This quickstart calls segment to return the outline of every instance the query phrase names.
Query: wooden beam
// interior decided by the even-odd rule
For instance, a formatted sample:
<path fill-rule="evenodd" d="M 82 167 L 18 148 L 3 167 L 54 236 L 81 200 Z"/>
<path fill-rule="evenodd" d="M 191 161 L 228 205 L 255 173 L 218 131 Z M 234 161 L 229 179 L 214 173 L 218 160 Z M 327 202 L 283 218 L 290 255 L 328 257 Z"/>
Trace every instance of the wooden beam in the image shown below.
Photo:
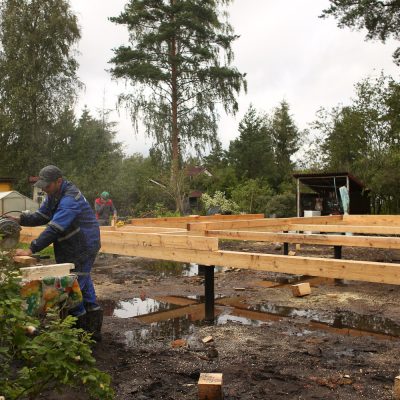
<path fill-rule="evenodd" d="M 342 221 L 342 215 L 337 216 L 317 217 L 304 217 L 282 218 L 269 218 L 249 220 L 245 219 L 233 221 L 203 222 L 191 223 L 186 226 L 189 231 L 222 230 L 231 229 L 247 228 L 270 227 L 276 227 L 283 226 L 287 224 L 297 223 L 318 224 L 320 225 L 325 224 L 329 224 Z"/>
<path fill-rule="evenodd" d="M 400 225 L 400 215 L 343 215 L 343 223 L 350 225 L 361 225 L 366 226 L 370 225 L 387 226 L 396 226 Z"/>
<path fill-rule="evenodd" d="M 325 232 L 344 233 L 349 232 L 353 233 L 368 234 L 393 235 L 400 235 L 400 226 L 373 226 L 375 225 L 367 226 L 345 225 L 325 225 L 303 224 L 291 224 L 287 226 L 289 231 L 316 231 Z"/>
<path fill-rule="evenodd" d="M 197 215 L 181 217 L 150 218 L 137 218 L 131 220 L 131 224 L 135 226 L 153 226 L 176 227 L 181 227 L 188 223 L 194 222 L 217 221 L 231 220 L 242 219 L 260 219 L 264 218 L 264 214 L 252 214 L 230 215 L 225 215 L 215 214 L 217 215 L 205 216 L 201 216 Z"/>
<path fill-rule="evenodd" d="M 289 243 L 314 244 L 332 246 L 345 246 L 375 248 L 400 249 L 400 237 L 356 236 L 335 235 L 313 234 L 281 233 L 259 232 L 252 231 L 218 230 L 205 231 L 205 235 L 209 237 L 215 237 L 221 239 L 225 239 L 249 241 L 258 241 L 283 243 L 285 242 Z"/>
<path fill-rule="evenodd" d="M 147 226 L 141 226 L 125 225 L 121 227 L 114 227 L 104 226 L 100 227 L 100 231 L 105 230 L 110 231 L 110 230 L 118 232 L 126 232 L 149 233 L 178 233 L 187 232 L 186 229 L 180 228 L 159 227 Z"/>
<path fill-rule="evenodd" d="M 172 248 L 185 248 L 203 250 L 209 250 L 213 251 L 218 249 L 218 238 L 209 238 L 202 236 L 186 235 L 186 231 L 178 232 L 174 234 L 173 232 L 167 234 L 147 233 L 139 233 L 127 231 L 122 231 L 106 230 L 102 229 L 101 234 L 102 248 L 106 242 L 113 242 L 118 241 L 119 243 L 123 242 L 128 245 L 145 246 L 160 246 Z M 20 236 L 20 241 L 23 243 L 30 243 L 33 239 L 37 238 L 44 229 L 44 227 L 23 227 Z"/>
<path fill-rule="evenodd" d="M 400 285 L 400 264 L 385 263 L 319 258 L 299 257 L 254 253 L 248 253 L 228 251 L 204 251 L 198 250 L 135 246 L 118 242 L 120 243 L 105 243 L 102 251 L 106 253 L 117 254 L 183 262 L 191 262 L 203 265 L 232 267 L 255 270 L 304 275 L 319 276 L 323 277 L 393 284 Z"/>
<path fill-rule="evenodd" d="M 14 262 L 19 264 L 26 265 L 33 265 L 37 263 L 37 262 L 36 258 L 28 256 L 14 256 L 13 259 Z"/>
<path fill-rule="evenodd" d="M 45 228 L 44 226 L 39 226 L 41 227 L 22 227 L 22 229 L 20 232 L 20 242 L 23 243 L 30 243 L 33 239 L 37 238 L 40 234 Z"/>
<path fill-rule="evenodd" d="M 20 268 L 21 275 L 23 280 L 40 280 L 46 277 L 59 277 L 69 275 L 71 270 L 75 268 L 74 264 L 70 263 L 66 263 L 62 264 L 55 264 L 43 266 L 39 266 L 29 267 Z"/>
<path fill-rule="evenodd" d="M 218 238 L 209 238 L 202 236 L 168 235 L 152 233 L 114 232 L 116 231 L 101 231 L 102 250 L 105 244 L 112 243 L 122 243 L 129 246 L 160 247 L 180 249 L 182 248 L 186 249 L 207 250 L 213 251 L 218 249 Z"/>

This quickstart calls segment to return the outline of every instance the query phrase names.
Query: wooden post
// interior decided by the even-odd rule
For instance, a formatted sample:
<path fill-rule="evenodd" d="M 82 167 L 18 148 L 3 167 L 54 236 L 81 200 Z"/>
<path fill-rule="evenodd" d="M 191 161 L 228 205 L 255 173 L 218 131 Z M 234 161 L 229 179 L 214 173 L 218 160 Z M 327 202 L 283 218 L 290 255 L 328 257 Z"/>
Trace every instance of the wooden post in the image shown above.
<path fill-rule="evenodd" d="M 201 373 L 198 383 L 198 388 L 199 400 L 222 400 L 223 396 L 222 390 L 223 378 L 223 373 Z"/>
<path fill-rule="evenodd" d="M 205 269 L 205 321 L 214 321 L 214 316 L 215 318 L 214 311 L 214 266 L 206 266 Z"/>

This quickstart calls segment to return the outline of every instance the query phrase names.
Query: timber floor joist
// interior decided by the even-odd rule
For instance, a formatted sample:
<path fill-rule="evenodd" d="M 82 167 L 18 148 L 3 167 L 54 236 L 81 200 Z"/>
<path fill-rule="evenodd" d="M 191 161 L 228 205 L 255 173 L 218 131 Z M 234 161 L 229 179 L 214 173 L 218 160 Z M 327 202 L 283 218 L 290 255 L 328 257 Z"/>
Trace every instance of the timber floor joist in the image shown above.
<path fill-rule="evenodd" d="M 134 220 L 134 224 L 121 227 L 101 227 L 102 252 L 107 253 L 192 263 L 295 274 L 303 274 L 322 277 L 395 284 L 400 285 L 400 264 L 368 262 L 360 261 L 265 254 L 219 250 L 218 239 L 251 240 L 290 243 L 314 244 L 332 246 L 350 246 L 393 249 L 400 249 L 400 238 L 393 235 L 400 235 L 400 228 L 397 227 L 400 216 L 340 216 L 297 218 L 266 219 L 257 213 L 253 215 L 200 217 L 189 217 L 163 218 L 158 221 L 151 219 Z M 29 242 L 38 236 L 44 228 L 24 228 L 21 232 L 21 241 Z M 343 233 L 347 232 L 367 234 L 369 236 L 357 236 L 295 233 L 282 233 L 289 231 L 301 232 L 308 231 Z M 372 235 L 391 235 L 385 237 Z"/>

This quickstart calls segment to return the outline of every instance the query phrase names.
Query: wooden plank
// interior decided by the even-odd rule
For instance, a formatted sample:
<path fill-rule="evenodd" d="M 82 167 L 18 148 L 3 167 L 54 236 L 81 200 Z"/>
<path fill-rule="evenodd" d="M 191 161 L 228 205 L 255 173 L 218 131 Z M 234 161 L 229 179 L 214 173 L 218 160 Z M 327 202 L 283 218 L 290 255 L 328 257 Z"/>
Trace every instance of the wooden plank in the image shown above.
<path fill-rule="evenodd" d="M 186 229 L 178 228 L 160 227 L 146 226 L 141 226 L 125 225 L 127 226 L 117 227 L 112 231 L 122 232 L 126 232 L 149 233 L 180 233 L 187 232 L 187 230 Z M 111 230 L 109 229 L 105 229 L 110 227 L 101 227 L 100 226 L 101 230 Z"/>
<path fill-rule="evenodd" d="M 45 228 L 45 226 L 41 226 L 39 227 L 22 227 L 22 229 L 20 232 L 20 242 L 23 243 L 29 243 L 34 239 L 38 237 Z"/>
<path fill-rule="evenodd" d="M 253 219 L 255 220 L 244 219 L 233 221 L 204 222 L 190 223 L 186 227 L 190 231 L 219 230 L 249 228 L 281 226 L 284 228 L 286 224 L 300 223 L 317 224 L 321 225 L 326 224 L 330 224 L 342 221 L 342 215 L 337 216 L 311 217 L 276 218 Z"/>
<path fill-rule="evenodd" d="M 176 249 L 157 247 L 148 247 L 128 245 L 123 243 L 106 243 L 102 251 L 107 253 L 167 260 L 172 260 L 180 262 L 191 262 L 203 265 L 212 265 L 229 267 L 303 275 L 319 276 L 323 277 L 393 284 L 400 285 L 400 264 L 370 262 L 336 259 L 299 257 L 254 253 L 248 253 L 228 251 L 207 251 L 184 249 Z"/>
<path fill-rule="evenodd" d="M 367 226 L 371 225 L 386 226 L 396 226 L 400 225 L 400 215 L 343 215 L 343 223 L 350 225 L 360 225 Z"/>
<path fill-rule="evenodd" d="M 138 246 L 161 246 L 173 248 L 187 248 L 203 250 L 218 250 L 218 238 L 209 238 L 202 236 L 184 235 L 185 231 L 175 235 L 172 233 L 168 234 L 142 233 L 108 230 L 101 230 L 101 236 L 102 246 L 105 242 L 122 241 L 129 245 L 134 244 Z M 20 236 L 20 241 L 24 243 L 30 243 L 35 238 L 39 236 L 44 229 L 44 227 L 35 228 L 29 227 L 23 227 Z"/>
<path fill-rule="evenodd" d="M 400 249 L 400 237 L 356 236 L 335 235 L 313 234 L 279 233 L 247 231 L 240 231 L 228 230 L 226 231 L 220 230 L 205 231 L 205 235 L 209 237 L 215 237 L 221 239 L 261 241 L 276 243 L 282 243 L 286 242 L 291 243 L 314 244 L 333 246 L 337 245 L 344 246 L 375 248 Z"/>
<path fill-rule="evenodd" d="M 26 265 L 33 265 L 37 263 L 37 262 L 36 258 L 28 256 L 14 256 L 13 259 L 14 262 L 19 264 Z"/>
<path fill-rule="evenodd" d="M 227 215 L 215 214 L 217 215 L 203 216 L 195 215 L 191 216 L 179 217 L 141 218 L 132 219 L 130 224 L 137 226 L 167 226 L 174 227 L 175 224 L 208 221 L 222 221 L 226 220 L 247 219 L 260 219 L 264 218 L 264 214 L 247 214 L 231 215 Z"/>
<path fill-rule="evenodd" d="M 159 247 L 174 248 L 178 249 L 183 248 L 202 250 L 208 250 L 213 251 L 218 249 L 218 238 L 209 238 L 202 236 L 167 235 L 152 233 L 114 232 L 116 231 L 101 231 L 101 235 L 102 249 L 105 243 L 119 243 L 123 242 L 124 244 L 129 245 L 148 247 Z"/>
<path fill-rule="evenodd" d="M 43 266 L 39 266 L 19 268 L 22 276 L 22 279 L 27 280 L 39 280 L 50 276 L 55 277 L 59 277 L 69 275 L 71 270 L 75 268 L 74 264 L 70 263 L 66 263 L 62 264 L 55 264 Z"/>
<path fill-rule="evenodd" d="M 343 233 L 347 232 L 365 234 L 395 235 L 400 235 L 400 226 L 366 226 L 344 225 L 324 225 L 302 224 L 291 224 L 287 227 L 289 231 L 313 231 Z"/>

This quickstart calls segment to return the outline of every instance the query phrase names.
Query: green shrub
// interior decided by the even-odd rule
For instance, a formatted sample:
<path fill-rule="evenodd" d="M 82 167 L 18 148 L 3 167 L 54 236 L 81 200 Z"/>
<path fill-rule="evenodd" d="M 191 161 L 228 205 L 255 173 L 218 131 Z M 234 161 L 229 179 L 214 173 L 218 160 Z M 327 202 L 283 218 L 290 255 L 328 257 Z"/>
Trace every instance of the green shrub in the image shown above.
<path fill-rule="evenodd" d="M 63 320 L 59 318 L 58 313 L 49 314 L 43 321 L 28 315 L 23 309 L 20 294 L 20 279 L 11 262 L 0 254 L 0 363 L 1 367 L 0 380 L 0 394 L 10 400 L 23 399 L 33 400 L 42 392 L 46 390 L 61 390 L 65 387 L 83 388 L 93 399 L 113 399 L 113 392 L 110 386 L 110 377 L 94 367 L 95 363 L 90 346 L 93 342 L 88 334 L 82 330 L 74 328 L 75 318 L 69 316 Z M 32 330 L 36 330 L 34 335 L 27 336 Z"/>
<path fill-rule="evenodd" d="M 273 191 L 269 185 L 260 179 L 250 179 L 238 185 L 232 190 L 232 200 L 236 202 L 239 206 L 242 212 L 251 213 L 264 213 L 266 205 L 273 195 Z"/>
<path fill-rule="evenodd" d="M 274 215 L 279 218 L 284 217 L 292 217 L 296 216 L 296 195 L 291 192 L 286 192 L 274 196 L 266 203 L 265 213 L 267 216 Z"/>
<path fill-rule="evenodd" d="M 233 214 L 239 212 L 239 206 L 233 201 L 226 198 L 224 193 L 220 191 L 216 191 L 214 195 L 215 196 L 211 196 L 206 193 L 202 194 L 201 201 L 206 211 L 213 207 L 220 208 L 222 214 L 226 214 L 230 213 Z"/>

